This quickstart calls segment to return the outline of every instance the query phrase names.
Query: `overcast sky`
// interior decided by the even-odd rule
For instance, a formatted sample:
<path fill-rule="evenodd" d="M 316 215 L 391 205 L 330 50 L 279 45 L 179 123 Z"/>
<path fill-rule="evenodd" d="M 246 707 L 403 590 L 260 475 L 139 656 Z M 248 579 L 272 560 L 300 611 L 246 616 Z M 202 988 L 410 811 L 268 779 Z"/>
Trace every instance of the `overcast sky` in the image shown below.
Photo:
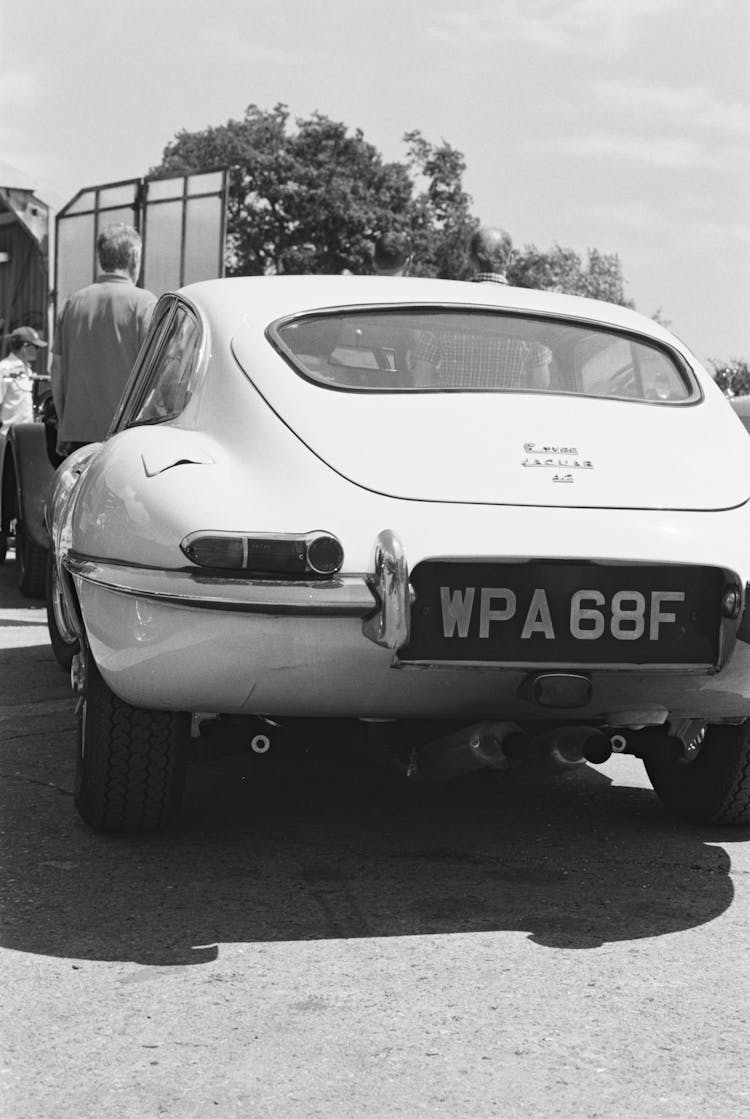
<path fill-rule="evenodd" d="M 518 246 L 562 244 L 584 254 L 589 247 L 620 255 L 629 296 L 647 316 L 658 311 L 701 358 L 750 357 L 750 5 L 747 0 L 459 0 L 100 0 L 0 0 L 0 180 L 22 175 L 44 200 L 58 207 L 83 186 L 144 175 L 176 133 L 224 123 L 254 103 L 265 109 L 284 101 L 294 116 L 308 117 L 315 109 L 362 132 L 389 159 L 404 159 L 403 132 L 418 128 L 429 141 L 445 140 L 465 154 L 465 185 L 481 220 L 506 227 Z"/>

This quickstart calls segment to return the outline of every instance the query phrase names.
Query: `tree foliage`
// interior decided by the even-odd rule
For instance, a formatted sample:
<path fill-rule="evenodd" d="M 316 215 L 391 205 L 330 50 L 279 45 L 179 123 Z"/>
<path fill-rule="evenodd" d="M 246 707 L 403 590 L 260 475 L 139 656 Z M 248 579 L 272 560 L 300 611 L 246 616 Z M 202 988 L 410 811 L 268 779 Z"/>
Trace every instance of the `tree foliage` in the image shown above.
<path fill-rule="evenodd" d="M 470 212 L 471 198 L 463 189 L 463 175 L 466 167 L 463 155 L 444 141 L 438 146 L 429 143 L 417 129 L 405 134 L 404 141 L 407 145 L 409 167 L 418 174 L 426 186 L 414 199 L 410 216 L 410 231 L 414 248 L 414 271 L 421 275 L 457 279 L 469 278 L 472 272 L 467 246 L 479 222 Z"/>
<path fill-rule="evenodd" d="M 604 254 L 595 249 L 588 249 L 585 266 L 575 250 L 555 245 L 549 252 L 543 252 L 531 245 L 515 255 L 508 274 L 509 282 L 518 286 L 551 290 L 603 300 L 626 306 L 633 306 L 626 297 L 620 260 L 616 254 Z"/>
<path fill-rule="evenodd" d="M 230 166 L 228 213 L 228 270 L 230 274 L 263 274 L 269 272 L 322 272 L 361 271 L 369 265 L 370 241 L 387 214 L 395 225 L 403 222 L 411 201 L 412 184 L 406 168 L 397 163 L 384 163 L 376 148 L 365 140 L 360 130 L 350 135 L 345 126 L 316 112 L 307 120 L 298 120 L 296 131 L 288 130 L 289 112 L 280 104 L 268 112 L 250 104 L 242 120 L 196 132 L 181 131 L 165 150 L 162 163 L 150 173 L 160 176 L 206 170 L 222 165 Z"/>
<path fill-rule="evenodd" d="M 472 200 L 464 188 L 465 157 L 448 143 L 432 144 L 417 130 L 405 133 L 406 161 L 387 163 L 359 129 L 354 131 L 318 112 L 291 122 L 288 108 L 281 102 L 269 111 L 249 104 L 242 119 L 194 132 L 182 130 L 165 149 L 161 163 L 148 173 L 154 178 L 229 167 L 227 274 L 370 272 L 372 243 L 378 235 L 390 231 L 408 232 L 414 249 L 413 271 L 416 275 L 463 279 L 472 275 L 467 246 L 480 221 L 471 212 Z M 547 253 L 531 245 L 516 254 L 509 275 L 510 282 L 521 286 L 547 288 L 627 304 L 619 258 L 590 248 L 585 265 L 574 251 L 556 245 Z"/>

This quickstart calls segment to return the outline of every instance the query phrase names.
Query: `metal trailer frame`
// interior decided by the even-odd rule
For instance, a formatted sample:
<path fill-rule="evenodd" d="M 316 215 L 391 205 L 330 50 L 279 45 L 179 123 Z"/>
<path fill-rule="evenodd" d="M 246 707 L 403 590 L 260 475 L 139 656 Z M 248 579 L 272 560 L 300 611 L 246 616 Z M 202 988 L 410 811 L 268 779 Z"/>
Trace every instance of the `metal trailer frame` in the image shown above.
<path fill-rule="evenodd" d="M 58 212 L 55 222 L 54 284 L 51 294 L 56 315 L 65 299 L 74 290 L 97 279 L 96 239 L 102 228 L 113 221 L 126 221 L 140 232 L 143 242 L 142 270 L 138 283 L 158 295 L 196 280 L 224 276 L 227 215 L 228 168 L 219 168 L 215 170 L 164 178 L 144 178 L 124 180 L 83 188 Z M 212 254 L 195 254 L 193 210 L 212 200 L 218 209 L 218 222 L 213 214 L 211 232 L 219 231 Z M 153 245 L 168 214 L 175 215 L 178 210 L 179 238 L 171 237 L 172 256 L 157 256 Z M 72 222 L 84 224 L 85 238 L 82 243 L 88 248 L 87 260 L 71 252 L 72 242 L 70 227 Z"/>
<path fill-rule="evenodd" d="M 228 168 L 210 171 L 158 179 L 137 178 L 83 188 L 58 212 L 55 223 L 54 283 L 46 293 L 55 321 L 65 299 L 79 287 L 95 281 L 97 273 L 96 241 L 101 228 L 113 221 L 124 221 L 138 229 L 144 242 L 140 283 L 158 295 L 193 281 L 224 276 L 227 214 Z M 47 430 L 42 422 L 14 425 L 7 431 L 0 430 L 0 562 L 4 561 L 10 539 L 15 538 L 18 589 L 27 597 L 44 598 L 49 539 L 43 514 L 55 471 L 48 448 Z"/>

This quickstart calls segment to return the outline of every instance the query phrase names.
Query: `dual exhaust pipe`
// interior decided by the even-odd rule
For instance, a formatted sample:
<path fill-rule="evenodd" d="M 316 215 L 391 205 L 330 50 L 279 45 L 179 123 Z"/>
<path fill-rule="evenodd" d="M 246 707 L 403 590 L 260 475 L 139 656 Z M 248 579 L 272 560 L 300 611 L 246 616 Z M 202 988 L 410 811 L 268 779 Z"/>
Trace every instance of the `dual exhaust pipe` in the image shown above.
<path fill-rule="evenodd" d="M 548 759 L 558 770 L 569 770 L 586 763 L 602 764 L 614 753 L 611 738 L 604 732 L 591 726 L 565 726 L 531 737 L 515 723 L 506 721 L 485 721 L 470 726 L 445 737 L 413 747 L 410 755 L 407 776 L 414 780 L 429 781 L 448 780 L 480 769 L 509 770 L 513 764 L 526 760 Z"/>

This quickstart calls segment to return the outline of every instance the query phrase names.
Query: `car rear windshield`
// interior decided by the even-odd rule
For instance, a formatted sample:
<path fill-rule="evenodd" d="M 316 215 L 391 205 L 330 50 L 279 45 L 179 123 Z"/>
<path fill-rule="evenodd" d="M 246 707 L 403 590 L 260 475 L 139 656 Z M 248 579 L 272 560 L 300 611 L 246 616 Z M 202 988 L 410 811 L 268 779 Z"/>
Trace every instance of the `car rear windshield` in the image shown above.
<path fill-rule="evenodd" d="M 688 401 L 698 395 L 698 387 L 677 355 L 642 337 L 577 321 L 484 311 L 417 308 L 327 312 L 277 322 L 269 330 L 270 337 L 295 368 L 307 378 L 330 388 L 357 391 L 514 391 L 566 393 L 597 397 L 671 403 Z"/>

